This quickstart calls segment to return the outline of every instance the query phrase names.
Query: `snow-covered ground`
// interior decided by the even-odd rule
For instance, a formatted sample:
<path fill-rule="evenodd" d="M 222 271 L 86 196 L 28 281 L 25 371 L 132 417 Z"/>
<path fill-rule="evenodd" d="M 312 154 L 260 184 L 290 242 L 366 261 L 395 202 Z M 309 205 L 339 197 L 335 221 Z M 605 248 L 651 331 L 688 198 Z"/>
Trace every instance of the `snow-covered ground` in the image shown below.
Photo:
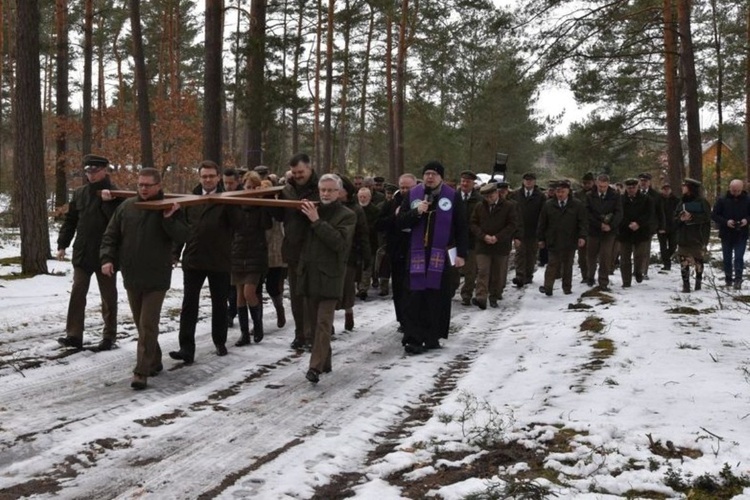
<path fill-rule="evenodd" d="M 337 317 L 332 371 L 315 386 L 304 380 L 309 354 L 292 352 L 293 324 L 278 329 L 271 304 L 265 308 L 266 337 L 262 343 L 236 349 L 237 327 L 230 330 L 229 356 L 214 355 L 209 332 L 207 288 L 198 329 L 196 363 L 185 368 L 165 355 L 176 348 L 182 277 L 177 269 L 163 311 L 161 343 L 166 371 L 150 379 L 148 389 L 137 393 L 128 387 L 135 358 L 135 335 L 123 289 L 120 298 L 118 349 L 104 353 L 63 351 L 55 341 L 63 333 L 71 278 L 70 262 L 49 261 L 50 275 L 24 279 L 0 279 L 0 498 L 258 498 L 440 498 L 581 498 L 681 498 L 680 488 L 699 478 L 739 478 L 750 473 L 750 339 L 746 325 L 749 307 L 720 286 L 689 294 L 679 293 L 679 269 L 661 273 L 653 264 L 650 279 L 625 290 L 615 274 L 611 293 L 583 296 L 589 289 L 576 278 L 573 295 L 544 296 L 537 291 L 543 270 L 536 271 L 535 286 L 507 289 L 499 309 L 480 310 L 453 303 L 452 332 L 443 349 L 418 356 L 404 355 L 390 300 L 375 295 L 355 306 L 355 331 L 343 332 L 343 315 Z M 85 342 L 98 342 L 101 323 L 95 282 L 90 293 Z M 6 231 L 0 239 L 0 258 L 18 256 L 18 241 Z M 750 498 L 750 487 L 739 485 L 735 498 Z M 19 268 L 5 264 L 0 271 L 5 277 Z"/>

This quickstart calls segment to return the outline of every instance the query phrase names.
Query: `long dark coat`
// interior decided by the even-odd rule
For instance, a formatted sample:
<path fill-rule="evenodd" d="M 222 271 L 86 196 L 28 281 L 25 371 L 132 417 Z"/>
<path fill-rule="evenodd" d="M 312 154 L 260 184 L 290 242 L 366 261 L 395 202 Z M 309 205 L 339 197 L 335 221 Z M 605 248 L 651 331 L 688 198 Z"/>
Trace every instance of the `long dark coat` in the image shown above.
<path fill-rule="evenodd" d="M 594 237 L 600 237 L 605 234 L 601 227 L 602 224 L 608 224 L 612 228 L 608 234 L 616 234 L 623 216 L 623 211 L 621 197 L 619 193 L 613 188 L 609 187 L 602 199 L 597 189 L 592 190 L 586 197 L 586 204 L 589 226 L 588 235 Z"/>
<path fill-rule="evenodd" d="M 546 248 L 553 252 L 557 251 L 576 250 L 578 246 L 578 240 L 587 238 L 588 232 L 588 219 L 585 205 L 575 198 L 569 197 L 566 204 L 565 208 L 560 208 L 556 197 L 548 200 L 541 211 L 537 235 L 540 242 L 544 242 Z"/>
<path fill-rule="evenodd" d="M 520 220 L 515 238 L 524 239 L 536 239 L 540 213 L 545 204 L 548 199 L 546 195 L 538 186 L 534 186 L 531 196 L 527 198 L 525 195 L 525 188 L 521 188 L 511 194 L 510 199 L 516 202 Z"/>
<path fill-rule="evenodd" d="M 737 223 L 737 229 L 730 228 L 727 223 L 730 219 L 738 222 L 743 219 L 750 221 L 750 198 L 746 191 L 742 191 L 737 197 L 728 192 L 722 197 L 717 200 L 713 208 L 711 218 L 718 225 L 720 240 L 732 243 L 748 238 L 748 224 L 741 228 Z"/>
<path fill-rule="evenodd" d="M 623 216 L 618 231 L 617 240 L 635 244 L 651 239 L 652 203 L 651 198 L 642 194 L 639 190 L 632 199 L 626 194 L 622 196 Z M 639 230 L 633 231 L 628 227 L 631 222 L 637 222 L 639 226 Z"/>
<path fill-rule="evenodd" d="M 297 208 L 285 208 L 275 212 L 275 217 L 284 223 L 284 239 L 282 243 L 282 259 L 288 264 L 295 264 L 299 261 L 305 237 L 307 236 L 310 223 L 308 218 Z M 319 201 L 318 182 L 318 175 L 313 171 L 310 179 L 303 185 L 298 185 L 292 178 L 288 181 L 279 195 L 279 199 Z"/>
<path fill-rule="evenodd" d="M 231 248 L 231 272 L 265 274 L 268 269 L 268 246 L 265 231 L 272 228 L 272 219 L 267 209 L 263 207 L 253 206 L 242 206 L 239 209 L 240 221 L 234 229 L 234 235 Z"/>
<path fill-rule="evenodd" d="M 98 270 L 101 266 L 99 253 L 103 235 L 112 216 L 123 200 L 117 198 L 110 201 L 103 201 L 97 192 L 106 189 L 114 190 L 118 188 L 112 184 L 108 176 L 101 181 L 93 184 L 87 184 L 76 189 L 73 194 L 62 225 L 59 232 L 57 244 L 58 250 L 67 248 L 75 236 L 72 255 L 72 264 L 83 269 L 90 274 Z"/>

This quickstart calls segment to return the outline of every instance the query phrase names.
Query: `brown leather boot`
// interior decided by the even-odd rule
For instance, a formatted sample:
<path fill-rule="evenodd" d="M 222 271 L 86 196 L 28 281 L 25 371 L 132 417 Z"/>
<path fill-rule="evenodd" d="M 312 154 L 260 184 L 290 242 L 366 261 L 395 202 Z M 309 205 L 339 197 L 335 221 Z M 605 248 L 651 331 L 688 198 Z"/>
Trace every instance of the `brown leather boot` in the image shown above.
<path fill-rule="evenodd" d="M 345 330 L 349 331 L 353 330 L 354 324 L 353 312 L 346 312 L 345 315 Z"/>

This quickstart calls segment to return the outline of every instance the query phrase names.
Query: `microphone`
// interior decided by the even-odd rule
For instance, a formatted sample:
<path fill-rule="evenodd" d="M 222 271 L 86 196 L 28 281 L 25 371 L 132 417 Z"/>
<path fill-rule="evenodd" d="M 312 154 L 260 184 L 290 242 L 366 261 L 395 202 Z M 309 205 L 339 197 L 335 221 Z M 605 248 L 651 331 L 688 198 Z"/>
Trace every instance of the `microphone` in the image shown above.
<path fill-rule="evenodd" d="M 433 200 L 433 193 L 431 188 L 425 187 L 424 200 L 426 203 L 431 204 Z"/>

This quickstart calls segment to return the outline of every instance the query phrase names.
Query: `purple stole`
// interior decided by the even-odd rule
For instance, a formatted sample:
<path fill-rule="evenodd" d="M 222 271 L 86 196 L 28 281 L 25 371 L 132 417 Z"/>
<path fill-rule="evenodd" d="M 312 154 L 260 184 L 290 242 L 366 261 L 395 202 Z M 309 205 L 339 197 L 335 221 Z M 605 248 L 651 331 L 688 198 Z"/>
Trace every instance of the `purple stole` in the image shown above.
<path fill-rule="evenodd" d="M 433 215 L 435 219 L 433 236 L 428 261 L 425 250 L 427 244 L 425 236 L 428 229 L 428 216 L 421 217 L 417 225 L 412 228 L 411 233 L 410 258 L 410 290 L 440 289 L 441 281 L 447 255 L 447 247 L 452 227 L 453 209 L 455 190 L 442 182 L 439 192 L 433 191 L 433 204 L 437 205 Z M 424 199 L 424 186 L 420 183 L 409 191 L 410 208 L 417 202 Z"/>

